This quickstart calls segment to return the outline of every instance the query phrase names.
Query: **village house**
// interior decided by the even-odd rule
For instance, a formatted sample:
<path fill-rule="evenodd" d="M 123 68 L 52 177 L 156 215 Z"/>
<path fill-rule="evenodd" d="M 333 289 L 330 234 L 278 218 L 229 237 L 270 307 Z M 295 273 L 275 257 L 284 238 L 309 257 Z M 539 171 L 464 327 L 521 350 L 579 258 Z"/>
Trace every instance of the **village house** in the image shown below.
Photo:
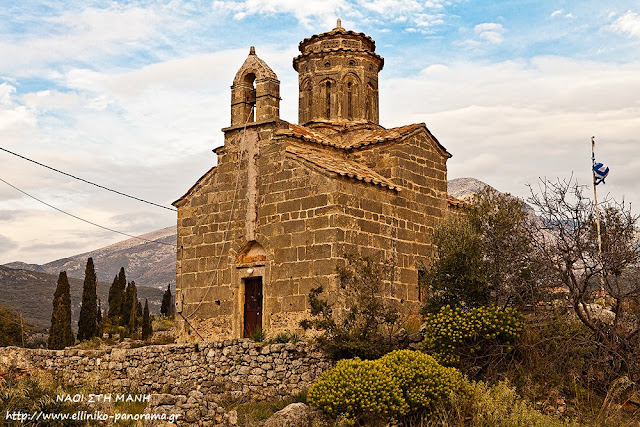
<path fill-rule="evenodd" d="M 418 314 L 421 297 L 418 285 L 419 270 L 433 254 L 430 238 L 434 226 L 445 215 L 450 205 L 447 194 L 447 159 L 452 157 L 422 123 L 386 129 L 379 124 L 379 96 L 378 73 L 383 69 L 384 59 L 376 53 L 375 42 L 369 36 L 342 28 L 339 20 L 336 29 L 306 39 L 299 43 L 300 55 L 293 59 L 293 67 L 299 74 L 299 108 L 298 125 L 279 119 L 279 81 L 273 70 L 251 49 L 231 85 L 231 126 L 224 129 L 225 145 L 215 150 L 219 161 L 173 204 L 178 210 L 176 307 L 180 341 L 216 340 L 251 336 L 257 328 L 270 334 L 299 330 L 299 321 L 309 316 L 308 293 L 320 284 L 331 295 L 339 292 L 337 267 L 345 264 L 344 255 L 350 253 L 390 260 L 394 266 L 393 277 L 383 293 L 406 314 Z"/>

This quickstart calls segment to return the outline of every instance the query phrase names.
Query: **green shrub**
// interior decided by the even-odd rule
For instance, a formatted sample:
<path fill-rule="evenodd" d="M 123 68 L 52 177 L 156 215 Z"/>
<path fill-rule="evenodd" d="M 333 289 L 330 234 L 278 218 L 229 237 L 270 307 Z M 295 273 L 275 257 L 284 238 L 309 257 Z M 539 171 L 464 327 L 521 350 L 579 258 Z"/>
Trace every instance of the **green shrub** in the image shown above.
<path fill-rule="evenodd" d="M 443 367 L 432 357 L 419 351 L 403 350 L 396 350 L 382 357 L 377 362 L 389 368 L 395 382 L 400 388 L 409 407 L 412 412 L 431 412 L 435 404 L 447 400 L 452 393 L 461 393 L 464 387 L 464 380 L 460 372 L 454 368 Z"/>
<path fill-rule="evenodd" d="M 365 422 L 381 419 L 392 420 L 407 413 L 409 408 L 402 395 L 402 391 L 396 382 L 390 369 L 378 361 L 364 361 L 356 358 L 342 360 L 332 369 L 324 373 L 321 377 L 310 389 L 307 396 L 308 402 L 322 409 L 331 416 L 356 422 Z"/>
<path fill-rule="evenodd" d="M 93 411 L 85 403 L 61 402 L 57 401 L 56 396 L 67 393 L 74 393 L 74 390 L 63 390 L 50 372 L 37 370 L 26 377 L 14 376 L 14 368 L 10 368 L 8 376 L 0 380 L 0 411 L 3 415 L 3 425 L 16 426 L 23 425 L 22 422 L 8 419 L 4 415 L 18 412 L 30 414 L 39 413 L 73 414 L 79 411 Z M 97 421 L 89 424 L 83 421 L 65 420 L 47 420 L 35 419 L 26 421 L 25 425 L 48 427 L 56 427 L 97 425 Z"/>
<path fill-rule="evenodd" d="M 308 296 L 311 318 L 302 320 L 299 325 L 305 330 L 310 329 L 323 331 L 315 338 L 321 349 L 332 358 L 336 360 L 358 357 L 364 359 L 376 359 L 393 349 L 392 335 L 399 325 L 400 317 L 397 305 L 391 300 L 384 297 L 383 289 L 386 281 L 392 281 L 393 265 L 388 261 L 375 260 L 368 257 L 361 257 L 347 253 L 345 266 L 336 268 L 340 284 L 339 292 L 332 292 L 325 298 L 320 298 L 324 290 L 322 286 L 311 289 Z"/>
<path fill-rule="evenodd" d="M 469 398 L 466 402 L 459 402 L 458 408 L 466 408 L 466 418 L 471 420 L 466 425 L 473 427 L 487 426 L 526 427 L 549 427 L 571 425 L 551 416 L 545 415 L 535 409 L 525 400 L 521 398 L 507 382 L 503 381 L 493 386 L 480 382 L 470 384 Z"/>
<path fill-rule="evenodd" d="M 426 319 L 426 336 L 423 342 L 424 349 L 435 357 L 438 362 L 445 365 L 457 365 L 461 360 L 461 356 L 476 358 L 481 358 L 488 354 L 488 350 L 492 348 L 491 354 L 496 354 L 496 346 L 500 346 L 503 352 L 511 352 L 511 346 L 521 334 L 524 328 L 524 318 L 517 310 L 509 308 L 502 310 L 496 307 L 480 307 L 466 311 L 448 306 L 443 306 L 438 313 L 427 314 Z"/>
<path fill-rule="evenodd" d="M 265 334 L 261 328 L 256 328 L 253 332 L 251 336 L 251 339 L 256 342 L 263 342 L 265 339 Z"/>

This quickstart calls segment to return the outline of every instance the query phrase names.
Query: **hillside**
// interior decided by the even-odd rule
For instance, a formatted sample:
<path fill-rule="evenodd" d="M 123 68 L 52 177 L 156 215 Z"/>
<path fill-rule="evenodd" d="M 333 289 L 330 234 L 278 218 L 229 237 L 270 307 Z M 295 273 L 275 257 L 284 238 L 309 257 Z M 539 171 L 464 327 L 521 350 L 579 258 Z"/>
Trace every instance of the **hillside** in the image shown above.
<path fill-rule="evenodd" d="M 0 304 L 4 305 L 23 315 L 25 321 L 39 328 L 49 328 L 51 320 L 52 300 L 57 283 L 58 273 L 54 275 L 40 272 L 13 269 L 0 265 Z M 76 331 L 81 301 L 83 280 L 70 278 L 70 283 L 72 307 L 72 328 Z M 138 298 L 142 301 L 147 298 L 152 312 L 159 313 L 163 290 L 138 285 Z M 107 308 L 108 292 L 111 281 L 107 283 L 98 281 L 97 287 L 98 297 L 102 302 L 102 309 Z"/>
<path fill-rule="evenodd" d="M 448 181 L 448 193 L 452 196 L 461 200 L 467 201 L 474 197 L 472 196 L 486 187 L 492 187 L 487 184 L 481 181 L 474 178 L 457 178 Z"/>
<path fill-rule="evenodd" d="M 131 238 L 108 246 L 67 258 L 60 259 L 41 265 L 16 262 L 5 264 L 6 267 L 46 273 L 57 276 L 60 271 L 66 271 L 69 278 L 83 279 L 85 266 L 88 258 L 93 257 L 98 281 L 111 284 L 115 275 L 124 267 L 129 281 L 134 280 L 139 285 L 162 289 L 166 289 L 167 283 L 175 283 L 175 263 L 176 226 L 168 227 L 139 236 L 144 239 L 158 241 L 165 244 L 160 244 Z"/>

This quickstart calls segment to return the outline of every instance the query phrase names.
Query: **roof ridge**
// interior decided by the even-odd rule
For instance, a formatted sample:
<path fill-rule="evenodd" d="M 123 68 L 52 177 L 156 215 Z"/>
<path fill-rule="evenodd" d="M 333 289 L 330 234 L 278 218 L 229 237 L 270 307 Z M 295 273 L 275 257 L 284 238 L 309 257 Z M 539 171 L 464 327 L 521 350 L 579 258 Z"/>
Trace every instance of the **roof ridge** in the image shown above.
<path fill-rule="evenodd" d="M 393 190 L 399 191 L 399 188 L 392 182 L 375 171 L 351 159 L 344 158 L 340 158 L 332 153 L 329 153 L 316 147 L 307 147 L 290 145 L 286 147 L 286 152 L 290 153 L 303 160 L 323 169 L 336 174 Z"/>

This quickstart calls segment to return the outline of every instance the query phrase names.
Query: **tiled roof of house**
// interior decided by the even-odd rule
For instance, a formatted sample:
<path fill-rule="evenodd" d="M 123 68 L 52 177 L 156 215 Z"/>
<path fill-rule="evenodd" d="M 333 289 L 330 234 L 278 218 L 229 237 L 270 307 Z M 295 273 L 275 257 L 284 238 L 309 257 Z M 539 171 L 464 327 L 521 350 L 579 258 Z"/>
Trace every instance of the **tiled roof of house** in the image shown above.
<path fill-rule="evenodd" d="M 420 128 L 425 126 L 424 122 L 418 124 L 414 124 L 393 128 L 375 131 L 361 139 L 354 141 L 344 148 L 358 148 L 377 143 L 389 141 L 401 138 L 410 134 Z"/>
<path fill-rule="evenodd" d="M 336 143 L 330 139 L 319 133 L 315 132 L 308 128 L 301 126 L 295 124 L 289 123 L 289 128 L 281 129 L 277 131 L 277 135 L 282 135 L 291 136 L 305 141 L 314 143 L 326 146 L 330 146 L 338 148 L 342 148 L 342 146 Z"/>
<path fill-rule="evenodd" d="M 407 136 L 420 129 L 424 129 L 430 134 L 424 123 L 413 124 L 387 129 L 382 128 L 369 131 L 364 137 L 356 138 L 353 140 L 340 141 L 334 140 L 318 132 L 313 131 L 310 128 L 290 123 L 288 128 L 282 129 L 277 132 L 278 135 L 284 135 L 294 137 L 309 142 L 332 147 L 348 150 L 361 148 L 380 143 L 396 140 Z M 450 157 L 448 151 L 434 138 L 432 139 L 436 142 L 437 146 L 445 155 Z M 328 122 L 337 125 L 345 125 L 343 122 Z"/>
<path fill-rule="evenodd" d="M 397 186 L 387 179 L 369 168 L 353 161 L 314 147 L 288 146 L 286 149 L 287 154 L 294 156 L 327 171 L 343 176 L 398 191 Z"/>

